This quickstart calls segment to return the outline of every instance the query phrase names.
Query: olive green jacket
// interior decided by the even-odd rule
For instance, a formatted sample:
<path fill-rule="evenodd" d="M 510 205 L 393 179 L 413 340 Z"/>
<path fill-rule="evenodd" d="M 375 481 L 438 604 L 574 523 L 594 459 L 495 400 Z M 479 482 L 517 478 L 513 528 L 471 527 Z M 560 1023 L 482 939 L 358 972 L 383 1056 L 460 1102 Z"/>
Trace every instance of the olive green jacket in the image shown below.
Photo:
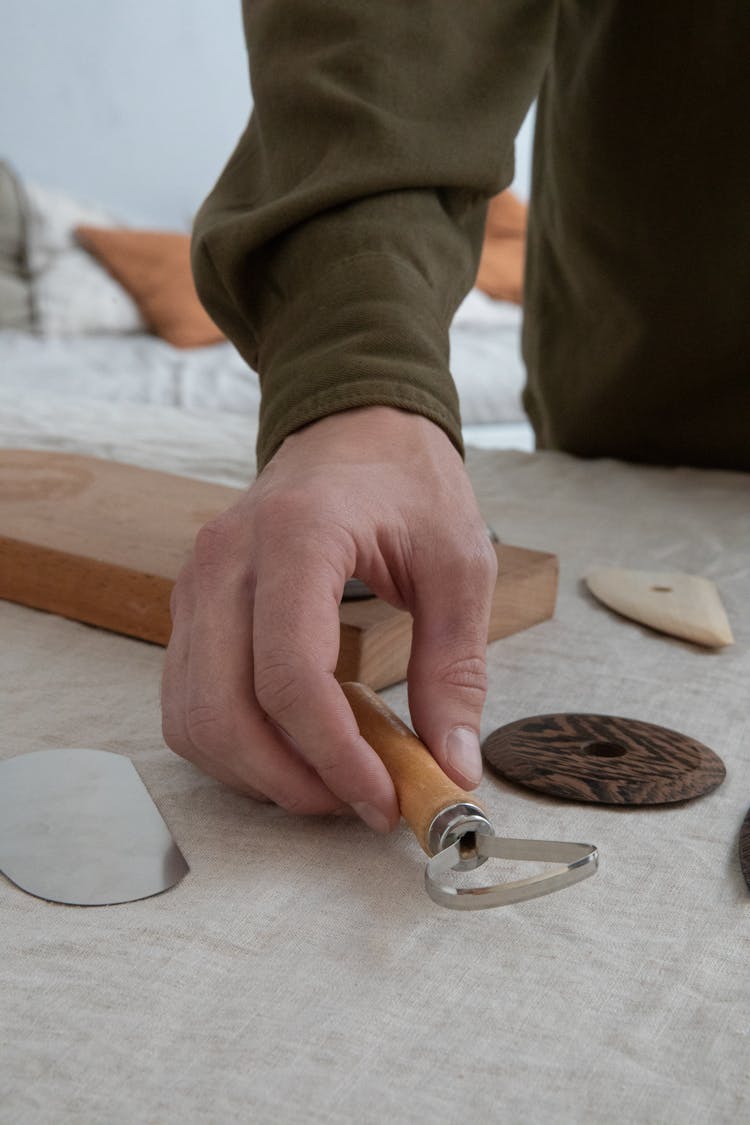
<path fill-rule="evenodd" d="M 513 178 L 514 138 L 534 97 L 539 94 L 527 258 L 524 346 L 528 375 L 525 402 L 540 445 L 577 454 L 750 470 L 750 5 L 744 0 L 684 4 L 682 0 L 249 0 L 244 7 L 254 105 L 251 121 L 196 221 L 192 258 L 204 305 L 262 378 L 258 457 L 261 468 L 289 433 L 325 414 L 381 402 L 428 416 L 461 448 L 459 406 L 450 373 L 448 331 L 455 309 L 475 278 L 488 199 Z"/>

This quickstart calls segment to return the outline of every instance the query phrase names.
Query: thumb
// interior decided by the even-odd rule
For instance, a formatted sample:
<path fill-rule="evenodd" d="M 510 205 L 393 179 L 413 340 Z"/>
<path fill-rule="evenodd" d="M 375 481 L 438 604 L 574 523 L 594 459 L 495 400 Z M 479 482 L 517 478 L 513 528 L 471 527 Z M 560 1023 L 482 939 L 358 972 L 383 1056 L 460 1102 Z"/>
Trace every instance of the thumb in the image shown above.
<path fill-rule="evenodd" d="M 416 731 L 446 773 L 460 786 L 471 789 L 481 781 L 482 765 L 479 741 L 480 720 L 487 688 L 486 651 L 490 612 L 497 567 L 495 554 L 486 539 L 474 553 L 463 552 L 449 564 L 445 557 L 415 585 L 414 627 L 408 678 L 410 712 Z"/>

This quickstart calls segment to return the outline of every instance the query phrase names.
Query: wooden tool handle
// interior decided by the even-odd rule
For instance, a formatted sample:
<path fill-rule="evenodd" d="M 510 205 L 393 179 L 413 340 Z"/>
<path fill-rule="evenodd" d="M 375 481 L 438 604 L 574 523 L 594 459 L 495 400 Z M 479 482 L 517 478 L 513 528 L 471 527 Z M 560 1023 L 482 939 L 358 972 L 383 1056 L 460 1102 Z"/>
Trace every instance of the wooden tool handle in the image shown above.
<path fill-rule="evenodd" d="M 428 841 L 429 828 L 436 815 L 450 806 L 468 802 L 480 809 L 482 808 L 471 793 L 466 792 L 448 778 L 422 742 L 371 689 L 360 683 L 350 682 L 341 685 L 357 721 L 361 734 L 383 761 L 394 783 L 401 813 L 414 832 L 421 846 L 428 855 L 433 854 Z"/>

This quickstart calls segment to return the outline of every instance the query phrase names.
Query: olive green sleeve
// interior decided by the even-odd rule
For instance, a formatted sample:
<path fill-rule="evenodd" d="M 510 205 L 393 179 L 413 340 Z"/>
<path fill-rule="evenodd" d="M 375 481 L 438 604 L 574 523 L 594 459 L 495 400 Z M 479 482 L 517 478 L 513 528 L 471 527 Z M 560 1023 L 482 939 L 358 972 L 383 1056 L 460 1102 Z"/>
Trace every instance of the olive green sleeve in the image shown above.
<path fill-rule="evenodd" d="M 204 306 L 261 377 L 262 400 L 257 454 L 261 469 L 289 433 L 324 416 L 361 405 L 386 404 L 425 415 L 442 427 L 461 450 L 459 406 L 449 370 L 449 326 L 456 307 L 475 280 L 487 200 L 512 180 L 514 139 L 541 80 L 554 32 L 557 5 L 550 0 L 244 0 L 244 14 L 254 105 L 249 125 L 195 222 L 192 266 Z"/>

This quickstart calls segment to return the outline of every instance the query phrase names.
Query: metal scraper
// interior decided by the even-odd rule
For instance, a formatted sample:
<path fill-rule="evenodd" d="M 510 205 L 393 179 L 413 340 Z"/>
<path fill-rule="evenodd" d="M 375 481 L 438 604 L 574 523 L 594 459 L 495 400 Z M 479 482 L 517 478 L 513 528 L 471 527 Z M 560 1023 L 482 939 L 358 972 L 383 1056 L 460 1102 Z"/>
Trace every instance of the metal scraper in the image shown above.
<path fill-rule="evenodd" d="M 28 753 L 0 762 L 0 870 L 17 886 L 28 893 L 53 902 L 84 906 L 111 905 L 145 898 L 164 892 L 182 879 L 189 867 L 131 761 L 123 755 L 92 749 L 53 749 Z"/>
<path fill-rule="evenodd" d="M 429 858 L 425 870 L 425 887 L 432 900 L 450 909 L 473 910 L 512 904 L 558 891 L 596 873 L 599 853 L 594 845 L 571 842 L 497 837 L 485 811 L 475 799 L 448 779 L 423 743 L 370 688 L 356 682 L 341 684 L 363 736 L 385 764 L 393 780 L 402 813 Z M 490 858 L 548 864 L 544 871 L 522 878 L 481 886 L 455 886 L 445 882 L 447 872 L 475 870 Z"/>

